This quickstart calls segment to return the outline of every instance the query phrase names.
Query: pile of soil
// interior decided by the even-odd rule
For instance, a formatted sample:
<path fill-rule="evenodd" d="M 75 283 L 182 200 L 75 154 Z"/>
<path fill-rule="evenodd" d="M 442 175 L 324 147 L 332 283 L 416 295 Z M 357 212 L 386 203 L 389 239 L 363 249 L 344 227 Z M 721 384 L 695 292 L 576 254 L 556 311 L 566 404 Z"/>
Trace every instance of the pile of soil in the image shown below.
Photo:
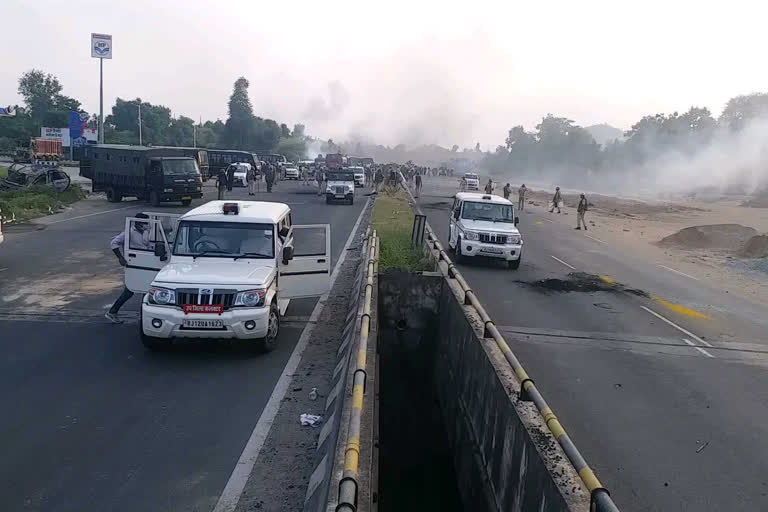
<path fill-rule="evenodd" d="M 757 229 L 736 224 L 717 224 L 688 227 L 664 238 L 658 242 L 658 246 L 685 249 L 725 249 L 740 252 L 749 240 L 757 235 Z"/>
<path fill-rule="evenodd" d="M 757 235 L 750 238 L 745 244 L 740 253 L 741 256 L 749 258 L 763 258 L 768 257 L 768 235 Z"/>

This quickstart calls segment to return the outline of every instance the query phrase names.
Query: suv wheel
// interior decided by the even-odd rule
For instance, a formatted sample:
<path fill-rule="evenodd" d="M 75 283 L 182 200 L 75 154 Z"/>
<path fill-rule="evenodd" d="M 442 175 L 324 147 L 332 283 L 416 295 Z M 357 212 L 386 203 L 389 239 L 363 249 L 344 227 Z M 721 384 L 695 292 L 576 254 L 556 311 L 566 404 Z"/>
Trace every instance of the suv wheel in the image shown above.
<path fill-rule="evenodd" d="M 268 321 L 268 327 L 267 334 L 264 338 L 257 340 L 256 347 L 259 352 L 264 353 L 271 352 L 277 345 L 277 340 L 279 333 L 280 318 L 279 317 L 279 309 L 274 301 L 271 306 Z"/>
<path fill-rule="evenodd" d="M 122 195 L 118 189 L 114 187 L 107 188 L 106 194 L 107 200 L 114 203 L 121 202 L 122 200 Z"/>
<path fill-rule="evenodd" d="M 508 266 L 509 269 L 516 270 L 519 268 L 521 261 L 521 257 L 516 260 L 511 260 L 507 262 Z"/>
<path fill-rule="evenodd" d="M 461 251 L 461 238 L 457 238 L 457 240 L 455 250 L 455 259 L 457 264 L 465 263 L 465 259 Z"/>

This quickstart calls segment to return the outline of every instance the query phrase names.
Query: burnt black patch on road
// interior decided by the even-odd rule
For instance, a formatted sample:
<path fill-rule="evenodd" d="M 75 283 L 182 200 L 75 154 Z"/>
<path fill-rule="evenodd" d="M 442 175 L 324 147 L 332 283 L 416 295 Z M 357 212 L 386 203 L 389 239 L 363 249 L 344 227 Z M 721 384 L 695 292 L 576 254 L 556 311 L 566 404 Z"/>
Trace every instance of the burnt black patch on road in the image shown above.
<path fill-rule="evenodd" d="M 620 283 L 605 279 L 597 275 L 579 272 L 568 273 L 568 279 L 553 278 L 543 279 L 535 281 L 514 281 L 520 284 L 540 291 L 546 293 L 554 292 L 559 293 L 580 292 L 585 293 L 602 292 L 617 293 L 627 293 L 638 296 L 644 297 L 648 297 L 648 294 L 642 290 L 626 287 Z"/>
<path fill-rule="evenodd" d="M 419 206 L 423 209 L 445 210 L 449 210 L 453 203 L 446 201 L 436 201 L 438 202 L 424 203 L 420 203 Z"/>

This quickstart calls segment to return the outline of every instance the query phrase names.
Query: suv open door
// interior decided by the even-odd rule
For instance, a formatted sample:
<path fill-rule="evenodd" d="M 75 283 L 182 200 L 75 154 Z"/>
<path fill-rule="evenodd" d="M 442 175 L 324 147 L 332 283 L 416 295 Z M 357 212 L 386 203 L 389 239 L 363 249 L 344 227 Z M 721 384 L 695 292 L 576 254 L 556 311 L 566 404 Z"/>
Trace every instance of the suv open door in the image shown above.
<path fill-rule="evenodd" d="M 125 231 L 126 235 L 124 243 L 123 251 L 127 264 L 125 268 L 125 285 L 131 292 L 146 293 L 158 272 L 166 263 L 170 255 L 170 246 L 167 240 L 161 221 L 156 219 L 126 218 Z"/>
<path fill-rule="evenodd" d="M 278 295 L 280 299 L 290 299 L 319 296 L 328 292 L 330 285 L 331 264 L 330 225 L 292 225 L 285 247 L 293 248 L 293 257 L 287 262 L 279 255 L 280 260 L 278 264 Z"/>

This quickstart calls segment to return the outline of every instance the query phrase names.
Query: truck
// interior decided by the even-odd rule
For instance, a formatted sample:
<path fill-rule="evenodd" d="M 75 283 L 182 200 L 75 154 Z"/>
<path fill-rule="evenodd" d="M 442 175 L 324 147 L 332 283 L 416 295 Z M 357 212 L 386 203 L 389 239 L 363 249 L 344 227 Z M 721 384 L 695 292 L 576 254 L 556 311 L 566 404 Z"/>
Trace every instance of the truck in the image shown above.
<path fill-rule="evenodd" d="M 340 169 L 346 165 L 347 161 L 346 157 L 340 153 L 328 153 L 325 158 L 325 164 L 328 169 Z"/>
<path fill-rule="evenodd" d="M 30 147 L 29 156 L 31 163 L 37 163 L 48 162 L 52 163 L 61 160 L 63 152 L 62 141 L 58 139 L 51 139 L 40 137 L 35 137 L 30 140 Z"/>
<path fill-rule="evenodd" d="M 187 147 L 163 146 L 152 146 L 157 147 L 176 149 L 180 150 L 182 155 L 191 157 L 196 160 L 201 176 L 203 182 L 207 181 L 211 176 L 210 170 L 208 150 L 203 148 Z"/>
<path fill-rule="evenodd" d="M 133 197 L 149 201 L 154 207 L 165 201 L 179 201 L 187 207 L 193 199 L 202 198 L 202 180 L 196 159 L 185 155 L 183 150 L 176 148 L 100 144 L 86 146 L 80 164 L 80 176 L 91 179 L 93 192 L 106 192 L 107 200 L 111 202 L 120 202 L 123 197 Z"/>

